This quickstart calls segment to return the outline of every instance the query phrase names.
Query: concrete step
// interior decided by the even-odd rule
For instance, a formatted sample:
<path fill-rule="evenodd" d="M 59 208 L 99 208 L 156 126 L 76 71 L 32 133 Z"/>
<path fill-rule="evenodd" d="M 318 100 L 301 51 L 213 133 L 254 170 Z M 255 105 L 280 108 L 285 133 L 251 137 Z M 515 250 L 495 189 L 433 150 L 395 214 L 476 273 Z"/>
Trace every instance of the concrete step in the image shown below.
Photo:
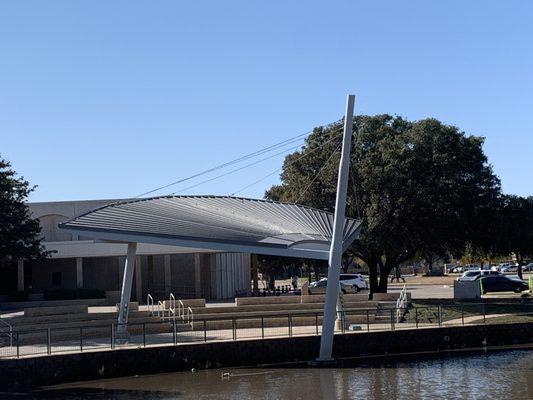
<path fill-rule="evenodd" d="M 19 316 L 7 318 L 3 318 L 3 320 L 13 326 L 32 324 L 50 324 L 70 321 L 73 322 L 79 321 L 118 318 L 118 312 L 102 312 L 100 313 L 77 314 L 57 315 L 52 315 L 35 317 Z M 150 313 L 147 311 L 130 311 L 128 315 L 132 318 L 145 317 L 149 317 Z"/>
<path fill-rule="evenodd" d="M 117 323 L 117 317 L 111 318 L 87 319 L 83 320 L 71 321 L 49 323 L 33 324 L 32 323 L 13 325 L 13 331 L 16 332 L 38 330 L 42 331 L 45 329 L 58 329 L 69 328 L 90 327 L 115 324 Z M 129 316 L 127 321 L 131 324 L 154 323 L 160 322 L 160 319 L 155 317 L 141 317 Z"/>

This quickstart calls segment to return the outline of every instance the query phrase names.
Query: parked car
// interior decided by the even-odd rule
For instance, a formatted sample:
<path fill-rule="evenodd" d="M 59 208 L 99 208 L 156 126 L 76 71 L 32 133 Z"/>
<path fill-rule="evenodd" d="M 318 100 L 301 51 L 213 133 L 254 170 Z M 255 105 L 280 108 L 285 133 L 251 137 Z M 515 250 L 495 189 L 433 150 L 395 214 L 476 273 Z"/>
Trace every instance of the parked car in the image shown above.
<path fill-rule="evenodd" d="M 509 272 L 517 272 L 518 270 L 518 266 L 514 265 L 508 265 L 510 266 L 506 266 L 500 269 L 500 272 L 504 273 Z"/>
<path fill-rule="evenodd" d="M 310 284 L 308 289 L 310 294 L 324 294 L 326 290 L 327 284 L 327 278 L 322 278 L 321 280 L 314 282 Z M 340 280 L 340 289 L 343 294 L 350 294 L 357 293 L 360 289 L 355 285 L 351 285 L 347 284 Z"/>
<path fill-rule="evenodd" d="M 512 291 L 516 293 L 530 289 L 527 283 L 521 280 L 517 279 L 512 279 L 505 276 L 499 275 L 494 276 L 489 276 L 481 278 L 481 287 L 483 293 L 494 292 L 503 292 Z"/>
<path fill-rule="evenodd" d="M 533 263 L 530 263 L 524 266 L 522 266 L 522 271 L 525 272 L 533 272 Z"/>
<path fill-rule="evenodd" d="M 361 274 L 347 274 L 341 273 L 340 276 L 340 280 L 343 284 L 350 285 L 356 285 L 359 290 L 368 289 L 368 287 L 367 283 L 364 278 Z"/>
<path fill-rule="evenodd" d="M 486 270 L 472 270 L 464 272 L 457 280 L 460 281 L 469 281 L 479 279 L 480 277 L 491 276 L 496 276 L 501 275 L 498 271 Z"/>

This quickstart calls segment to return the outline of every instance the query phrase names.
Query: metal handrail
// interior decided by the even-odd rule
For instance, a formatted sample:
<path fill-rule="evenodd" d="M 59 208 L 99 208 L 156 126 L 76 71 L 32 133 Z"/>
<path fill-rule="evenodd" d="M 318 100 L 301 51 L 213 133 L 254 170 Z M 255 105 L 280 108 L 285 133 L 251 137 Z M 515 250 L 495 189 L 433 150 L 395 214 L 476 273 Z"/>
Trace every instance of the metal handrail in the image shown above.
<path fill-rule="evenodd" d="M 189 305 L 189 307 L 187 307 L 187 317 L 188 321 L 187 321 L 191 326 L 191 327 L 193 326 L 194 318 L 194 314 L 192 309 Z"/>
<path fill-rule="evenodd" d="M 178 318 L 181 318 L 179 319 L 184 320 L 185 308 L 185 306 L 182 300 L 178 300 Z"/>
<path fill-rule="evenodd" d="M 149 295 L 148 293 L 147 298 L 147 305 L 151 316 L 153 316 L 154 312 L 154 300 L 150 293 Z"/>
<path fill-rule="evenodd" d="M 169 298 L 169 317 L 172 315 L 175 319 L 176 315 L 176 299 L 173 293 L 170 293 Z"/>
<path fill-rule="evenodd" d="M 157 310 L 156 314 L 157 314 L 158 317 L 164 317 L 165 310 L 164 305 L 165 304 L 161 301 L 158 301 Z"/>
<path fill-rule="evenodd" d="M 402 316 L 402 311 L 406 309 L 407 303 L 407 296 L 406 285 L 404 285 L 402 289 L 396 302 L 396 323 L 399 323 L 403 315 Z"/>

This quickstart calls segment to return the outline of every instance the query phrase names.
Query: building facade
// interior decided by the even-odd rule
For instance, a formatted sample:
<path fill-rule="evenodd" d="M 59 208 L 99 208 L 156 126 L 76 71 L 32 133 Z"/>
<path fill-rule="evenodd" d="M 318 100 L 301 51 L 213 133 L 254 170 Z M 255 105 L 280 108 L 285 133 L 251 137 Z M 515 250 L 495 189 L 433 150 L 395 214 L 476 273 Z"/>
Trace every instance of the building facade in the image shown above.
<path fill-rule="evenodd" d="M 18 291 L 29 290 L 33 293 L 40 293 L 48 290 L 84 288 L 111 291 L 119 291 L 122 281 L 127 244 L 95 241 L 58 228 L 58 224 L 99 207 L 107 205 L 118 200 L 92 200 L 90 201 L 73 201 L 28 203 L 32 218 L 39 219 L 46 249 L 52 252 L 50 258 L 41 262 L 19 260 L 18 265 Z M 223 299 L 249 294 L 251 288 L 250 255 L 241 253 L 218 253 L 202 250 L 194 250 L 175 247 L 147 244 L 140 244 L 137 253 L 132 298 L 144 302 L 149 293 L 156 299 L 168 298 L 171 292 L 177 298 L 192 298 Z"/>

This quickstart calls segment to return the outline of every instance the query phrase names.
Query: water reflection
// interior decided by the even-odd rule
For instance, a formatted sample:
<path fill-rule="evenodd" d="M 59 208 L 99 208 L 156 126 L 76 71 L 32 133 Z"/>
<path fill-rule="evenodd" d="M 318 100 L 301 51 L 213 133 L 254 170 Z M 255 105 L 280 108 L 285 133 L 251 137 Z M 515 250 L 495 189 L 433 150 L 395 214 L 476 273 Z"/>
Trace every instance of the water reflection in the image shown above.
<path fill-rule="evenodd" d="M 508 399 L 533 399 L 533 351 L 522 350 L 480 355 L 426 360 L 368 364 L 342 368 L 321 369 L 294 368 L 213 370 L 184 373 L 176 373 L 85 382 L 59 386 L 17 396 L 21 399 L 109 399 L 118 400 L 127 399 L 160 400 L 173 399 L 366 399 L 481 399 L 485 398 Z"/>

